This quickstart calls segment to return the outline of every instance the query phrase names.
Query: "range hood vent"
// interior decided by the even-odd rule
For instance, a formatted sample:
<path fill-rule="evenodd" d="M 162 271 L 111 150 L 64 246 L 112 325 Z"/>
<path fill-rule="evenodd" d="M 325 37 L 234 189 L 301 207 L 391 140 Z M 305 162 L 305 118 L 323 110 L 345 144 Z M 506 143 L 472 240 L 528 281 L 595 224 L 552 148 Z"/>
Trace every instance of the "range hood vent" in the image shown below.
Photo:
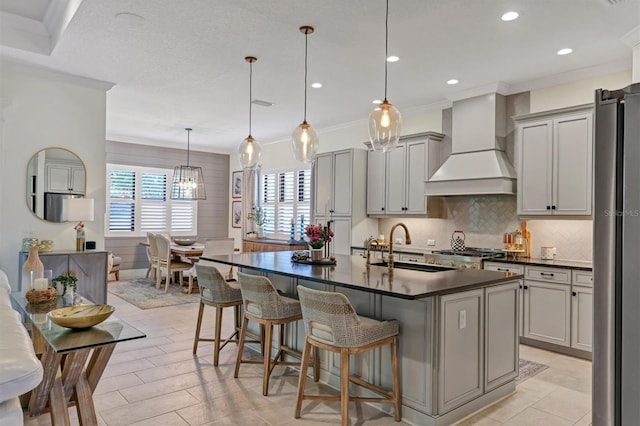
<path fill-rule="evenodd" d="M 426 182 L 426 195 L 431 196 L 466 195 L 515 194 L 515 186 L 516 172 L 505 154 L 506 126 L 506 104 L 504 96 L 496 93 L 489 94 L 454 102 L 452 109 L 452 154 L 434 174 Z"/>

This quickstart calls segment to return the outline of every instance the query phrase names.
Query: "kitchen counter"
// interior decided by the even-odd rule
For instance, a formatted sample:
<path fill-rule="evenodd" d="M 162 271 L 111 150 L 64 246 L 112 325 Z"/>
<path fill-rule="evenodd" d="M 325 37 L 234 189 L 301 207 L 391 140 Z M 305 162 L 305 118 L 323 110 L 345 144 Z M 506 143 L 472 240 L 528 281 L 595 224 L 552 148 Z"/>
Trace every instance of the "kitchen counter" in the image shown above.
<path fill-rule="evenodd" d="M 592 271 L 592 262 L 572 260 L 561 260 L 563 259 L 548 260 L 533 258 L 521 258 L 513 259 L 501 258 L 499 259 L 489 259 L 484 261 L 492 262 L 496 262 L 516 264 L 521 264 L 527 266 L 542 266 L 562 268 L 585 270 Z"/>
<path fill-rule="evenodd" d="M 291 262 L 291 252 L 266 252 L 264 253 L 244 253 L 214 256 L 210 258 L 200 257 L 203 259 L 250 269 L 292 277 L 394 297 L 414 300 L 428 297 L 455 293 L 498 284 L 521 278 L 523 276 L 510 273 L 475 269 L 456 269 L 434 272 L 427 272 L 395 268 L 391 275 L 386 266 L 371 265 L 368 269 L 364 259 L 358 256 L 336 255 L 336 265 L 310 265 Z"/>
<path fill-rule="evenodd" d="M 400 322 L 400 356 L 402 392 L 402 418 L 409 423 L 430 426 L 444 426 L 454 423 L 515 391 L 515 379 L 518 374 L 518 316 L 519 280 L 523 275 L 476 269 L 447 269 L 434 272 L 400 269 L 397 264 L 391 275 L 386 266 L 367 265 L 361 256 L 337 255 L 335 265 L 314 265 L 293 263 L 290 252 L 239 253 L 207 257 L 210 261 L 237 266 L 242 273 L 266 275 L 279 291 L 295 295 L 299 285 L 315 289 L 342 293 L 348 298 L 358 314 L 381 320 L 394 318 Z M 354 374 L 385 388 L 391 383 L 391 371 L 387 350 L 362 353 L 353 366 Z M 340 388 L 339 365 L 334 357 L 321 357 L 322 380 L 335 388 Z M 300 350 L 304 343 L 304 329 L 299 322 L 287 329 L 286 340 L 291 347 Z M 250 323 L 250 330 L 260 332 L 256 324 Z M 388 405 L 378 405 L 381 410 L 389 411 Z M 417 263 L 404 263 L 415 267 Z"/>

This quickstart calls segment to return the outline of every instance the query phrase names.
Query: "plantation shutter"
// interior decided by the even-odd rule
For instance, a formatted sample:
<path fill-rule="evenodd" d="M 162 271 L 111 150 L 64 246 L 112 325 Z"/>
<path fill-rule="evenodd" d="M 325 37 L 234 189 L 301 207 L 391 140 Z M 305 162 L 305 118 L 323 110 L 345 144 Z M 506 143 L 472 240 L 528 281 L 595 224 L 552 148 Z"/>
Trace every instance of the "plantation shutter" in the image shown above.
<path fill-rule="evenodd" d="M 167 175 L 163 173 L 152 173 L 142 172 L 141 177 L 140 230 L 144 232 L 151 231 L 165 231 L 168 229 L 167 224 Z"/>
<path fill-rule="evenodd" d="M 273 234 L 276 228 L 276 192 L 277 194 L 276 185 L 276 173 L 262 174 L 262 198 L 261 196 L 262 207 L 265 214 L 265 222 L 262 228 L 264 233 Z"/>
<path fill-rule="evenodd" d="M 135 181 L 136 175 L 134 171 L 114 170 L 109 173 L 109 222 L 108 227 L 109 231 L 133 231 L 135 227 Z"/>

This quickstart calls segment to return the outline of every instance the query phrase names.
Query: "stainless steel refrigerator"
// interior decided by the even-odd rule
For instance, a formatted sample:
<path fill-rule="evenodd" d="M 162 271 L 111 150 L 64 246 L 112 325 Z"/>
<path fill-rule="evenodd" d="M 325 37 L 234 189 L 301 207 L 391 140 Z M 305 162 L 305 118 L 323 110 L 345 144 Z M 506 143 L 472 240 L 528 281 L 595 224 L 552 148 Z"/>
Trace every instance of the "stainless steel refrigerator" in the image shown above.
<path fill-rule="evenodd" d="M 82 195 L 77 195 L 57 193 L 45 192 L 44 195 L 44 219 L 51 222 L 63 222 L 63 200 L 67 198 L 75 198 L 82 197 Z"/>
<path fill-rule="evenodd" d="M 594 247 L 593 251 L 594 299 L 593 390 L 592 425 L 640 425 L 640 82 L 618 90 L 596 90 L 595 106 L 594 207 Z"/>

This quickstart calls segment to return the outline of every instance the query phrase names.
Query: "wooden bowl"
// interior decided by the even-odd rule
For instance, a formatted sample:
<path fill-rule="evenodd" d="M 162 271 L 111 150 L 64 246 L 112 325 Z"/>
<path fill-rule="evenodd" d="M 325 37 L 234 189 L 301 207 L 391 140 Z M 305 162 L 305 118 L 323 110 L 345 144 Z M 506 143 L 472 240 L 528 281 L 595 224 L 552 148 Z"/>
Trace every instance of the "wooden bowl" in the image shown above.
<path fill-rule="evenodd" d="M 63 327 L 80 329 L 83 328 L 88 328 L 98 324 L 105 320 L 115 311 L 115 307 L 108 305 L 80 305 L 52 310 L 48 314 L 49 319 L 56 324 Z"/>
<path fill-rule="evenodd" d="M 197 237 L 174 237 L 173 240 L 174 243 L 183 246 L 188 246 L 193 244 L 197 241 Z"/>

